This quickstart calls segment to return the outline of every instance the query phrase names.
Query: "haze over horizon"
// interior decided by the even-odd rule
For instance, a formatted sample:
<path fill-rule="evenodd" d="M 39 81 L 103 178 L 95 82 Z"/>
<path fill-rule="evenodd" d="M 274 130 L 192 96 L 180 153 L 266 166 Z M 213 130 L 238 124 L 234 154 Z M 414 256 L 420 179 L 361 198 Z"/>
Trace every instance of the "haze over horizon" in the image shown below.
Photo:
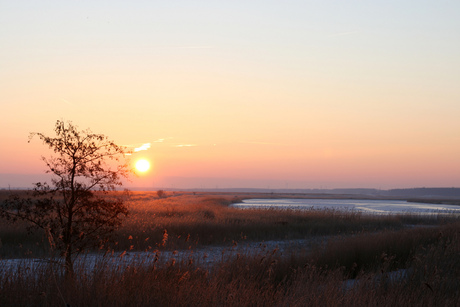
<path fill-rule="evenodd" d="M 139 149 L 132 155 L 132 163 L 141 158 L 151 161 L 151 170 L 134 177 L 127 187 L 222 188 L 367 188 L 460 187 L 460 181 L 460 31 L 460 2 L 398 1 L 288 1 L 233 1 L 229 2 L 201 1 L 147 2 L 131 3 L 123 1 L 75 1 L 7 1 L 0 5 L 0 102 L 3 116 L 0 122 L 0 187 L 25 187 L 42 179 L 45 166 L 39 156 L 50 156 L 50 151 L 36 139 L 28 143 L 29 132 L 41 132 L 52 136 L 55 120 L 71 121 L 80 128 L 107 135 L 119 144 Z"/>
<path fill-rule="evenodd" d="M 130 178 L 134 180 L 124 182 L 123 188 L 153 190 L 159 189 L 178 190 L 215 190 L 234 189 L 243 191 L 245 189 L 276 190 L 309 190 L 360 189 L 372 189 L 381 190 L 404 189 L 431 188 L 460 188 L 457 186 L 450 186 L 434 185 L 430 186 L 418 185 L 380 186 L 368 185 L 365 183 L 357 184 L 354 182 L 350 183 L 334 182 L 322 182 L 314 181 L 310 182 L 302 181 L 267 179 L 251 179 L 205 177 L 156 177 L 146 176 L 146 178 L 139 177 Z M 51 177 L 46 174 L 40 173 L 35 174 L 0 174 L 0 189 L 20 189 L 24 188 L 28 189 L 32 188 L 34 183 L 39 182 L 50 182 Z"/>

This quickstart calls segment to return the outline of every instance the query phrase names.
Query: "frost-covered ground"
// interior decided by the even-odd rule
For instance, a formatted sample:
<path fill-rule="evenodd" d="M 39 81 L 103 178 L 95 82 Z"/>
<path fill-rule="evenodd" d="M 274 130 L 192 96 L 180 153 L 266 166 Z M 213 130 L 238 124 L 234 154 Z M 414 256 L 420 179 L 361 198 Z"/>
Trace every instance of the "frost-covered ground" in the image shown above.
<path fill-rule="evenodd" d="M 199 267 L 210 269 L 218 262 L 236 258 L 239 255 L 258 255 L 265 256 L 272 255 L 287 256 L 300 251 L 309 251 L 313 245 L 324 243 L 330 237 L 326 236 L 319 236 L 305 240 L 254 242 L 228 247 L 211 247 L 193 250 L 189 250 L 141 252 L 130 252 L 116 253 L 107 255 L 92 253 L 86 254 L 77 258 L 74 264 L 76 272 L 82 272 L 88 274 L 97 273 L 98 269 L 112 269 L 116 272 L 123 272 L 131 267 L 146 266 L 154 264 L 161 265 L 171 265 L 173 262 L 186 264 L 191 261 L 199 265 Z M 48 268 L 50 263 L 56 267 L 56 271 L 53 274 L 64 271 L 58 269 L 63 267 L 63 263 L 62 259 L 35 259 L 8 259 L 0 260 L 0 274 L 7 274 L 11 275 L 20 274 L 29 274 L 35 272 L 39 272 L 41 267 Z M 408 277 L 408 270 L 403 269 L 395 271 L 378 274 L 375 277 L 374 282 L 378 283 L 383 281 L 398 282 Z M 350 279 L 343 282 L 342 287 L 344 291 L 348 291 L 360 285 L 361 280 L 357 279 Z"/>
<path fill-rule="evenodd" d="M 232 206 L 244 209 L 253 208 L 295 209 L 318 210 L 325 209 L 329 209 L 359 212 L 373 214 L 393 214 L 404 213 L 427 214 L 453 214 L 451 213 L 460 214 L 460 206 L 437 204 L 415 203 L 398 200 L 367 200 L 345 199 L 249 199 L 239 203 L 233 204 Z"/>
<path fill-rule="evenodd" d="M 84 254 L 77 257 L 74 263 L 75 270 L 81 270 L 89 273 L 97 268 L 106 267 L 122 270 L 134 265 L 150 265 L 155 263 L 159 265 L 166 265 L 173 262 L 178 263 L 183 262 L 185 263 L 192 262 L 208 269 L 217 262 L 234 258 L 238 255 L 276 254 L 281 256 L 288 255 L 294 252 L 310 250 L 313 245 L 320 244 L 328 237 L 314 237 L 306 240 L 280 241 L 250 242 L 241 243 L 230 246 L 218 246 L 189 250 L 160 251 L 138 252 L 119 252 L 111 254 L 93 253 Z M 33 258 L 31 259 L 6 259 L 0 260 L 0 274 L 8 272 L 13 273 L 17 273 L 19 268 L 23 272 L 33 271 L 41 266 L 46 266 L 51 263 L 56 266 L 63 266 L 63 259 L 43 259 Z"/>

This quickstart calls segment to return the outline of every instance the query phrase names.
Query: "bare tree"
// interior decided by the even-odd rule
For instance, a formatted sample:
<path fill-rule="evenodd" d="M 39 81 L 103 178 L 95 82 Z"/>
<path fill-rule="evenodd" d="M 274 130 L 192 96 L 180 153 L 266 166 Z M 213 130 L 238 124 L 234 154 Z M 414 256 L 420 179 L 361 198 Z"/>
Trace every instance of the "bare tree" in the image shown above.
<path fill-rule="evenodd" d="M 40 182 L 36 183 L 32 192 L 32 196 L 24 197 L 14 195 L 0 205 L 0 216 L 14 222 L 20 220 L 30 222 L 30 229 L 43 229 L 48 236 L 51 245 L 60 251 L 65 260 L 66 273 L 73 274 L 73 256 L 87 248 L 104 244 L 112 232 L 121 224 L 122 218 L 129 213 L 122 197 L 107 194 L 122 185 L 121 179 L 128 176 L 130 171 L 125 159 L 126 148 L 117 145 L 102 134 L 94 134 L 89 129 L 81 131 L 70 122 L 66 123 L 58 120 L 55 126 L 56 137 L 50 137 L 40 133 L 30 133 L 29 141 L 35 137 L 40 138 L 44 144 L 54 151 L 55 155 L 49 158 L 41 157 L 47 167 L 47 172 L 52 175 L 51 184 Z"/>

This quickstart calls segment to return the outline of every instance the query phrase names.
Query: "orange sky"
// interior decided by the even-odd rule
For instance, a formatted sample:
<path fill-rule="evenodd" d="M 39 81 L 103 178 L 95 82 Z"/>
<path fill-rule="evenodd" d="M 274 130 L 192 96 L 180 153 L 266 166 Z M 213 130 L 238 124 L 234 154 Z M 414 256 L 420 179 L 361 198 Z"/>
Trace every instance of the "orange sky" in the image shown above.
<path fill-rule="evenodd" d="M 142 157 L 151 160 L 152 170 L 141 177 L 134 177 L 130 185 L 146 187 L 265 187 L 276 188 L 364 187 L 385 188 L 430 186 L 460 186 L 460 73 L 460 21 L 454 12 L 458 12 L 460 4 L 452 3 L 441 5 L 417 2 L 345 3 L 338 1 L 281 3 L 274 1 L 235 2 L 220 4 L 209 1 L 189 2 L 131 4 L 115 1 L 110 5 L 83 3 L 40 3 L 24 1 L 2 5 L 0 37 L 0 102 L 3 116 L 0 122 L 0 187 L 26 185 L 32 178 L 25 175 L 43 173 L 44 167 L 39 155 L 48 153 L 38 140 L 27 144 L 28 132 L 51 133 L 57 119 L 70 120 L 81 128 L 108 135 L 119 144 L 137 146 L 150 142 L 152 147 L 133 156 L 133 160 Z"/>

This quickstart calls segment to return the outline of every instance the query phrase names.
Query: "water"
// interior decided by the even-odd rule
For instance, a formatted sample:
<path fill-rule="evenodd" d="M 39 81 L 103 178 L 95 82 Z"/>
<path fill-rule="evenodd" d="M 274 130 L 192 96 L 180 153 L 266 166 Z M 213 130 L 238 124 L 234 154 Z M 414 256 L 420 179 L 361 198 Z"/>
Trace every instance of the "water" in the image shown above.
<path fill-rule="evenodd" d="M 352 211 L 373 214 L 391 214 L 406 213 L 429 214 L 437 214 L 441 213 L 450 214 L 460 214 L 460 206 L 437 204 L 415 203 L 398 200 L 371 200 L 349 199 L 249 199 L 239 203 L 233 204 L 234 207 L 245 209 L 254 208 L 292 209 L 309 210 L 333 209 L 335 210 Z"/>

